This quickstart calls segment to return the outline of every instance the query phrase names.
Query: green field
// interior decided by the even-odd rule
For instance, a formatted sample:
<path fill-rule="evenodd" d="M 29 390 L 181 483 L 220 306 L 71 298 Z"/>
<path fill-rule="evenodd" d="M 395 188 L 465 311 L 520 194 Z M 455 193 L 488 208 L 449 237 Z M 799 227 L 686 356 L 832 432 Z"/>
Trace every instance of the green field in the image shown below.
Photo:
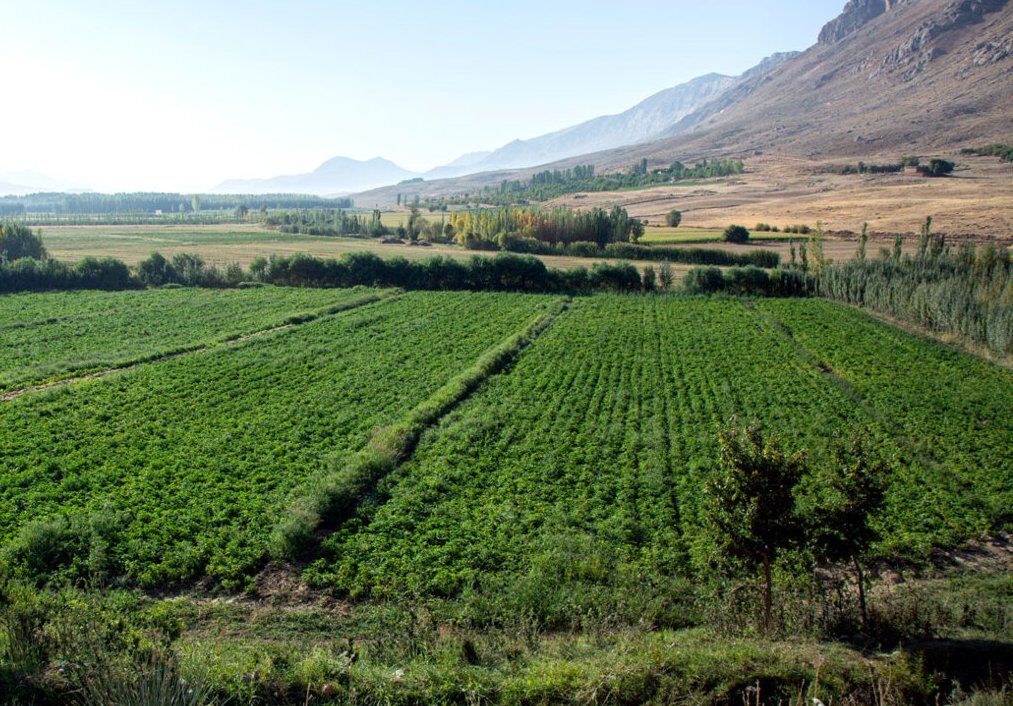
<path fill-rule="evenodd" d="M 0 493 L 0 533 L 8 546 L 25 524 L 40 517 L 53 518 L 56 528 L 33 525 L 22 539 L 30 543 L 32 530 L 81 537 L 81 527 L 100 522 L 109 548 L 106 570 L 123 573 L 133 582 L 150 586 L 199 578 L 203 573 L 231 578 L 254 568 L 263 554 L 266 516 L 276 516 L 291 487 L 321 468 L 327 458 L 356 449 L 375 427 L 388 423 L 425 398 L 459 369 L 527 321 L 543 298 L 476 294 L 412 293 L 395 300 L 369 305 L 231 347 L 155 363 L 98 381 L 15 400 L 0 408 L 3 489 Z M 86 559 L 69 547 L 64 556 L 36 559 L 87 572 Z"/>
<path fill-rule="evenodd" d="M 703 228 L 683 227 L 673 228 L 665 226 L 652 226 L 645 229 L 641 242 L 658 244 L 671 243 L 684 243 L 685 244 L 723 242 L 723 229 L 717 228 Z M 797 234 L 750 231 L 750 240 L 759 241 L 804 241 L 808 236 Z"/>
<path fill-rule="evenodd" d="M 326 541 L 326 557 L 315 565 L 316 579 L 350 595 L 390 597 L 413 591 L 448 596 L 487 586 L 505 601 L 539 598 L 537 605 L 514 606 L 518 610 L 548 611 L 553 620 L 574 617 L 557 613 L 592 611 L 654 585 L 666 591 L 664 578 L 687 573 L 698 547 L 700 487 L 717 453 L 716 426 L 730 417 L 759 419 L 791 448 L 807 448 L 816 464 L 826 459 L 831 442 L 857 431 L 885 456 L 901 459 L 881 518 L 883 552 L 909 552 L 951 543 L 1008 524 L 1013 495 L 1008 472 L 1013 466 L 1013 375 L 996 367 L 887 328 L 858 312 L 816 300 L 759 301 L 600 296 L 580 301 L 528 351 L 509 374 L 499 376 L 425 437 L 411 461 L 400 470 L 383 503 L 370 505 Z"/>
<path fill-rule="evenodd" d="M 272 327 L 348 303 L 361 292 L 266 287 L 242 290 L 167 289 L 144 291 L 13 294 L 0 297 L 0 391 L 127 364 L 211 344 Z"/>
<path fill-rule="evenodd" d="M 113 651 L 141 656 L 160 644 L 183 675 L 202 674 L 229 703 L 735 703 L 758 678 L 779 700 L 810 693 L 828 702 L 881 688 L 919 704 L 942 688 L 899 641 L 946 636 L 957 650 L 982 648 L 981 675 L 1009 641 L 1009 568 L 881 587 L 869 594 L 878 619 L 901 631 L 878 652 L 826 640 L 814 625 L 850 602 L 847 582 L 823 602 L 809 594 L 801 556 L 789 553 L 775 569 L 786 642 L 743 636 L 752 620 L 748 574 L 729 578 L 711 565 L 712 541 L 702 517 L 704 479 L 719 458 L 718 428 L 732 418 L 760 421 L 789 450 L 805 450 L 810 470 L 801 492 L 831 460 L 834 444 L 857 433 L 892 469 L 872 556 L 888 566 L 925 566 L 932 553 L 978 537 L 1002 537 L 1013 525 L 1013 372 L 884 324 L 858 310 L 822 300 L 656 295 L 552 296 L 490 293 L 263 288 L 227 291 L 187 289 L 18 295 L 0 298 L 0 340 L 6 341 L 5 380 L 25 382 L 136 360 L 133 367 L 0 402 L 0 684 L 56 695 L 35 704 L 66 703 L 59 669 L 71 669 L 80 636 L 99 629 Z M 304 497 L 406 421 L 421 407 L 435 411 L 417 439 L 403 442 L 391 468 L 378 467 L 371 486 L 322 520 L 301 554 L 274 561 L 272 534 Z M 17 617 L 51 621 L 26 639 L 57 645 L 41 666 L 12 652 Z M 512 352 L 496 365 L 483 364 L 508 342 Z M 262 333 L 220 346 L 214 342 L 255 330 Z M 461 374 L 476 370 L 484 375 L 462 387 Z"/>

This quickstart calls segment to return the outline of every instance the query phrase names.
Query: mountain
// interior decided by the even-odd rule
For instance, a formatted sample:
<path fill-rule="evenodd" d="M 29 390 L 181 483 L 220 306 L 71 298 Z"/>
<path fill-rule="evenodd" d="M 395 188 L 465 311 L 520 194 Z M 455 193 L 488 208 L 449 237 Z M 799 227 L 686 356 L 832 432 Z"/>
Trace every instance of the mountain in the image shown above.
<path fill-rule="evenodd" d="M 389 161 L 378 157 L 370 160 L 361 161 L 343 157 L 334 157 L 308 173 L 260 179 L 239 179 L 226 181 L 216 187 L 215 192 L 252 194 L 263 193 L 301 193 L 319 195 L 330 195 L 346 193 L 387 185 L 418 176 Z"/>
<path fill-rule="evenodd" d="M 848 161 L 875 158 L 894 161 L 906 154 L 955 154 L 960 148 L 1010 141 L 1013 129 L 1013 7 L 1008 0 L 849 0 L 840 15 L 825 25 L 816 44 L 800 54 L 771 57 L 773 65 L 757 67 L 705 104 L 676 120 L 658 139 L 563 159 L 539 168 L 563 168 L 591 162 L 601 171 L 624 168 L 644 158 L 655 164 L 715 157 L 747 158 L 765 154 L 764 160 Z M 527 179 L 533 170 L 521 169 L 486 173 L 418 185 L 413 191 L 423 197 L 474 191 L 507 179 Z M 379 189 L 356 197 L 371 204 L 392 203 L 393 193 Z"/>
<path fill-rule="evenodd" d="M 476 165 L 480 163 L 491 155 L 492 151 L 480 151 L 468 153 L 447 164 L 428 171 L 423 176 L 428 179 L 432 179 L 447 178 L 467 173 Z"/>
<path fill-rule="evenodd" d="M 52 178 L 42 173 L 31 171 L 17 171 L 0 173 L 0 195 L 21 195 L 42 192 L 67 192 L 84 191 L 81 187 L 65 181 Z"/>
<path fill-rule="evenodd" d="M 644 157 L 662 160 L 676 154 L 703 156 L 776 152 L 806 158 L 857 157 L 874 154 L 897 156 L 915 152 L 949 150 L 992 142 L 1008 142 L 1013 132 L 1013 9 L 1008 0 L 850 0 L 839 17 L 826 24 L 814 46 L 756 81 L 747 95 L 737 96 L 732 90 L 673 128 L 665 139 L 630 150 L 614 151 L 599 158 L 602 164 L 621 164 Z"/>
<path fill-rule="evenodd" d="M 655 136 L 687 114 L 716 97 L 736 82 L 733 77 L 712 73 L 657 93 L 622 113 L 598 117 L 568 128 L 526 140 L 516 140 L 486 155 L 480 160 L 438 169 L 427 178 L 454 176 L 491 170 L 529 167 L 578 155 L 645 141 Z"/>

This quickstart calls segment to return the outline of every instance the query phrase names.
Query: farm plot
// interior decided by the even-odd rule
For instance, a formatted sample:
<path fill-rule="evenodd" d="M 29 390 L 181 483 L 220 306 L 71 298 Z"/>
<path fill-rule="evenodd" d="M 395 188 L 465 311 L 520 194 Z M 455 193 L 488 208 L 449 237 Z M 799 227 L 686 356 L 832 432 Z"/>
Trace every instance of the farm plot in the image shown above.
<path fill-rule="evenodd" d="M 0 295 L 0 391 L 152 358 L 284 324 L 288 320 L 347 303 L 369 294 L 372 290 L 329 290 L 268 287 L 242 290 L 165 289 L 117 292 L 70 292 Z"/>
<path fill-rule="evenodd" d="M 294 486 L 325 467 L 329 458 L 358 449 L 374 428 L 393 422 L 487 349 L 521 328 L 550 299 L 538 296 L 459 293 L 410 293 L 398 298 L 365 306 L 227 348 L 152 363 L 104 379 L 23 397 L 0 407 L 0 539 L 9 562 L 40 574 L 106 575 L 153 587 L 203 576 L 236 579 L 261 561 L 268 532 Z"/>
<path fill-rule="evenodd" d="M 890 543 L 907 546 L 950 535 L 951 525 L 969 536 L 965 514 L 979 512 L 975 495 L 945 484 L 935 494 L 947 502 L 929 519 L 903 532 L 897 518 L 932 478 L 923 457 L 903 454 L 904 440 L 846 386 L 833 379 L 748 300 L 598 296 L 580 301 L 524 354 L 510 373 L 491 379 L 481 391 L 424 436 L 413 459 L 389 480 L 385 494 L 326 540 L 323 555 L 307 572 L 312 579 L 358 596 L 457 595 L 490 586 L 500 600 L 519 601 L 526 595 L 545 609 L 580 614 L 604 600 L 619 601 L 686 569 L 689 561 L 704 555 L 698 514 L 705 472 L 718 456 L 716 427 L 732 416 L 759 420 L 790 449 L 806 448 L 814 465 L 829 461 L 831 445 L 857 431 L 883 456 L 897 456 L 906 467 L 896 474 L 884 523 Z M 947 418 L 918 420 L 940 436 L 950 424 L 970 425 L 986 408 L 970 397 Z M 855 325 L 838 306 L 799 301 L 796 306 L 816 317 L 842 321 L 845 337 Z M 1009 489 L 1009 467 L 993 466 L 979 470 Z M 981 458 L 989 441 L 972 435 L 964 438 L 974 458 Z M 889 412 L 904 414 L 904 392 L 883 402 Z M 898 383 L 931 393 L 933 380 L 907 378 Z M 862 363 L 892 370 L 887 357 Z M 986 525 L 1002 519 L 985 511 Z M 992 464 L 1002 463 L 1008 451 L 1001 451 Z"/>
<path fill-rule="evenodd" d="M 685 564 L 690 547 L 686 537 L 701 490 L 702 472 L 716 456 L 716 425 L 733 415 L 758 416 L 793 442 L 823 448 L 843 430 L 867 423 L 843 394 L 829 385 L 775 333 L 761 330 L 757 315 L 735 300 L 598 296 L 580 301 L 524 354 L 510 374 L 497 377 L 423 439 L 413 460 L 398 473 L 387 503 L 364 511 L 327 541 L 325 558 L 312 569 L 322 579 L 356 594 L 408 589 L 453 595 L 492 573 L 525 574 L 537 567 L 565 572 L 562 550 L 593 574 L 667 575 Z"/>
<path fill-rule="evenodd" d="M 787 333 L 854 395 L 899 443 L 899 471 L 906 476 L 893 513 L 888 517 L 894 534 L 949 543 L 1013 522 L 1013 374 L 1006 369 L 883 324 L 863 312 L 821 300 L 759 300 L 756 306 L 778 318 Z"/>

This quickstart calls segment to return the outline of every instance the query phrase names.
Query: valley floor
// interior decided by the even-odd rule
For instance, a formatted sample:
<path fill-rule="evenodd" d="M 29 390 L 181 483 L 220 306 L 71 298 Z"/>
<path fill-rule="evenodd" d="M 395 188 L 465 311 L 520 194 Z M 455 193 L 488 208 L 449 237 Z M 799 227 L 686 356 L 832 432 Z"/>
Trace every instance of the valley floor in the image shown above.
<path fill-rule="evenodd" d="M 0 296 L 0 345 L 13 351 L 0 371 L 8 390 L 110 366 L 116 373 L 0 401 L 0 685 L 42 698 L 63 688 L 53 665 L 113 645 L 162 645 L 186 674 L 201 673 L 235 701 L 387 703 L 548 703 L 737 702 L 752 684 L 786 699 L 816 696 L 872 704 L 878 688 L 901 702 L 956 698 L 954 688 L 997 687 L 989 673 L 945 671 L 945 685 L 934 676 L 927 638 L 957 640 L 951 651 L 981 650 L 978 663 L 1007 674 L 1010 664 L 1010 513 L 1013 502 L 1013 372 L 888 326 L 863 312 L 822 300 L 650 295 L 549 296 L 499 293 L 260 289 L 228 291 L 164 289 L 117 293 L 28 294 Z M 893 468 L 874 553 L 883 567 L 907 567 L 874 593 L 875 641 L 854 625 L 853 592 L 844 581 L 820 600 L 788 560 L 777 568 L 779 639 L 757 641 L 750 581 L 737 588 L 709 567 L 710 544 L 700 522 L 703 478 L 718 456 L 717 429 L 731 419 L 757 420 L 789 450 L 804 450 L 812 475 L 831 462 L 834 444 L 856 434 Z M 989 534 L 997 538 L 993 564 L 932 573 L 936 552 Z M 292 555 L 276 550 L 290 520 L 313 506 L 321 516 Z M 109 645 L 80 645 L 79 626 L 92 626 Z M 408 449 L 389 462 L 381 457 L 386 444 Z M 37 633 L 14 627 L 41 620 Z M 38 643 L 41 657 L 18 640 Z"/>

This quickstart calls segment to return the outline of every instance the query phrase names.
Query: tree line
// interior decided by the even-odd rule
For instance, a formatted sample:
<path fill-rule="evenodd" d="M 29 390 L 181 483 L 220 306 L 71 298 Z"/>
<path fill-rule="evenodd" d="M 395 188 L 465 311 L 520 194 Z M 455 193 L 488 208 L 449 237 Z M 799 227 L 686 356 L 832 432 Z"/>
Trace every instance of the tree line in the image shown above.
<path fill-rule="evenodd" d="M 891 248 L 883 248 L 877 257 L 870 257 L 866 251 L 867 236 L 864 231 L 858 255 L 852 260 L 828 267 L 818 276 L 817 293 L 824 297 L 860 306 L 913 323 L 933 331 L 961 336 L 1002 355 L 1013 354 L 1013 266 L 1008 248 L 991 241 L 979 247 L 965 242 L 954 249 L 947 245 L 943 234 L 932 233 L 930 218 L 923 228 L 914 252 L 905 253 L 899 236 Z"/>
<path fill-rule="evenodd" d="M 980 345 L 1001 356 L 1013 354 L 1013 263 L 1007 246 L 991 242 L 978 246 L 968 242 L 961 243 L 956 249 L 947 244 L 945 234 L 932 232 L 932 218 L 927 218 L 912 252 L 905 252 L 902 237 L 896 236 L 891 247 L 882 247 L 876 257 L 868 252 L 868 225 L 863 226 L 855 258 L 835 264 L 825 256 L 820 226 L 804 243 L 790 243 L 790 261 L 782 268 L 769 271 L 746 268 L 721 271 L 715 267 L 695 268 L 685 275 L 684 284 L 689 291 L 700 293 L 724 292 L 738 294 L 789 296 L 817 296 L 863 307 L 936 332 L 955 335 Z"/>
<path fill-rule="evenodd" d="M 599 208 L 583 211 L 560 208 L 546 209 L 506 207 L 494 209 L 478 209 L 450 213 L 448 220 L 450 234 L 458 243 L 469 247 L 498 246 L 502 237 L 523 238 L 549 243 L 591 242 L 602 248 L 612 242 L 635 242 L 644 234 L 644 222 L 630 216 L 624 207 L 616 206 L 609 211 Z"/>
<path fill-rule="evenodd" d="M 309 209 L 298 211 L 285 211 L 266 214 L 262 221 L 265 225 L 278 228 L 281 232 L 329 236 L 352 235 L 365 235 L 376 237 L 392 234 L 392 230 L 382 224 L 380 210 L 374 210 L 369 216 L 350 213 L 342 209 Z"/>
<path fill-rule="evenodd" d="M 346 198 L 334 199 L 295 194 L 241 195 L 231 194 L 193 194 L 145 192 L 109 194 L 89 193 L 58 193 L 54 192 L 0 197 L 0 217 L 35 215 L 94 215 L 162 212 L 166 214 L 177 213 L 198 213 L 202 211 L 234 211 L 240 207 L 259 209 L 350 208 L 353 202 Z"/>
<path fill-rule="evenodd" d="M 744 172 L 744 163 L 740 160 L 725 159 L 717 160 L 702 160 L 690 166 L 678 161 L 663 167 L 651 167 L 645 158 L 624 171 L 596 174 L 594 165 L 582 165 L 566 170 L 548 170 L 535 174 L 528 180 L 503 180 L 498 186 L 485 188 L 481 192 L 425 200 L 421 205 L 431 211 L 444 211 L 451 206 L 486 205 L 500 206 L 521 205 L 531 202 L 544 201 L 564 195 L 581 192 L 598 192 L 637 188 L 684 181 L 724 177 Z"/>

